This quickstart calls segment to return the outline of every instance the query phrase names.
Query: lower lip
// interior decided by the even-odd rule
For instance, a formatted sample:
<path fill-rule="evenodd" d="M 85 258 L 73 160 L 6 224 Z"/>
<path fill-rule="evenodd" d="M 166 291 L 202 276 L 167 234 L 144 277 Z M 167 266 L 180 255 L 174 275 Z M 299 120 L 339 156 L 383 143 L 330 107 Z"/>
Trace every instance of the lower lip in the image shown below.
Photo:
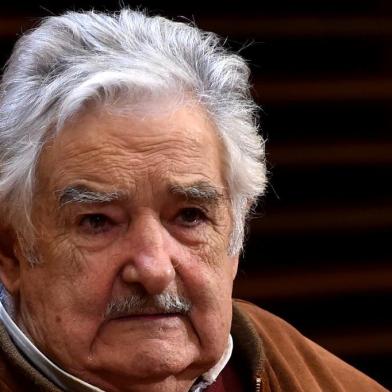
<path fill-rule="evenodd" d="M 117 337 L 119 333 L 124 333 L 128 336 L 134 337 L 136 333 L 140 338 L 144 337 L 151 338 L 167 338 L 174 332 L 176 336 L 180 330 L 183 330 L 186 325 L 186 318 L 180 314 L 146 314 L 142 315 L 137 315 L 115 318 L 110 320 L 105 327 L 105 331 L 114 330 Z"/>

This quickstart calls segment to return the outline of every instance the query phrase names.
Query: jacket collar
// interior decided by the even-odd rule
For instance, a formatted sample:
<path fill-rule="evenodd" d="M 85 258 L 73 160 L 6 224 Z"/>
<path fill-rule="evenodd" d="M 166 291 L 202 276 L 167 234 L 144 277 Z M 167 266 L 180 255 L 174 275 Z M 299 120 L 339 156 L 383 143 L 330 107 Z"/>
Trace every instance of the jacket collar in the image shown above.
<path fill-rule="evenodd" d="M 245 373 L 244 376 L 248 385 L 247 390 L 258 392 L 265 391 L 263 387 L 265 376 L 264 367 L 265 355 L 262 340 L 253 325 L 252 322 L 240 307 L 240 300 L 233 300 L 233 317 L 231 331 L 234 343 L 234 350 L 233 355 L 240 364 Z"/>

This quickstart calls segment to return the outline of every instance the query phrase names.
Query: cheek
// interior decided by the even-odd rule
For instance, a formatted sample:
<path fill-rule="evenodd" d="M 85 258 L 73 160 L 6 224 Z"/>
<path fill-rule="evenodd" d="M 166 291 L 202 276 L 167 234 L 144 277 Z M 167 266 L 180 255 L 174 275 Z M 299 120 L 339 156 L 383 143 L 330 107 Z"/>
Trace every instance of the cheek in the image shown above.
<path fill-rule="evenodd" d="M 199 338 L 204 349 L 210 348 L 218 352 L 226 347 L 229 332 L 231 323 L 231 313 L 232 301 L 231 303 L 233 281 L 232 276 L 232 260 L 226 256 L 226 252 L 213 252 L 205 250 L 192 257 L 182 265 L 178 272 L 181 277 L 187 295 L 189 296 L 193 306 L 191 313 L 191 321 L 194 329 Z"/>
<path fill-rule="evenodd" d="M 38 346 L 61 364 L 68 367 L 74 363 L 76 357 L 81 364 L 87 358 L 91 344 L 94 340 L 102 321 L 105 310 L 110 298 L 113 279 L 115 271 L 110 270 L 110 255 L 88 255 L 82 254 L 63 239 L 51 244 L 46 244 L 45 250 L 40 253 L 40 264 L 32 268 L 27 266 L 23 275 L 23 291 L 20 296 L 24 301 L 21 305 L 21 315 L 22 321 Z"/>
<path fill-rule="evenodd" d="M 90 319 L 95 321 L 104 311 L 111 286 L 110 277 L 113 272 L 108 268 L 110 264 L 105 261 L 111 258 L 106 254 L 88 255 L 79 251 L 72 243 L 67 236 L 56 236 L 51 243 L 39 243 L 37 248 L 40 264 L 31 269 L 31 273 L 35 275 L 28 280 L 36 282 L 43 282 L 40 289 L 35 288 L 33 295 L 43 297 L 47 306 L 51 305 L 53 310 L 61 315 L 61 319 L 66 322 L 66 318 Z"/>
<path fill-rule="evenodd" d="M 224 304 L 231 300 L 233 277 L 232 260 L 227 255 L 226 244 L 221 237 L 215 236 L 210 236 L 208 242 L 196 249 L 186 250 L 188 251 L 183 253 L 184 259 L 180 260 L 178 272 L 189 294 L 198 302 L 202 303 L 206 308 L 211 307 L 217 307 L 222 303 Z"/>

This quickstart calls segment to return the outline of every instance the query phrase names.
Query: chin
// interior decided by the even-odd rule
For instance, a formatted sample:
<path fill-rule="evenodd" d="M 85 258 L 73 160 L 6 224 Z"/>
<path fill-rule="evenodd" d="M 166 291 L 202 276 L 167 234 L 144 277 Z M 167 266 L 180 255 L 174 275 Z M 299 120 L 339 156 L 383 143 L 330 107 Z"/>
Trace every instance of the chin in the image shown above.
<path fill-rule="evenodd" d="M 89 375 L 97 375 L 103 379 L 108 380 L 120 380 L 122 379 L 128 383 L 145 383 L 152 380 L 156 381 L 163 380 L 168 377 L 186 372 L 188 372 L 188 368 L 192 368 L 199 363 L 196 353 L 184 352 L 179 352 L 178 347 L 170 350 L 164 347 L 156 347 L 147 351 L 148 343 L 144 349 L 137 350 L 137 348 L 130 347 L 126 352 L 114 356 L 112 351 L 100 361 L 97 358 L 89 363 Z"/>
<path fill-rule="evenodd" d="M 92 370 L 87 373 L 77 375 L 82 379 L 108 392 L 130 392 L 147 391 L 151 392 L 156 391 L 171 391 L 170 385 L 175 384 L 180 380 L 185 383 L 188 379 L 189 387 L 198 376 L 204 372 L 204 368 L 201 372 L 199 368 L 193 368 L 193 363 L 185 363 L 177 359 L 173 361 L 167 358 L 160 357 L 158 352 L 155 357 L 150 356 L 141 358 L 137 361 L 129 361 L 127 365 L 123 362 L 121 367 L 113 366 L 113 363 L 107 366 Z"/>

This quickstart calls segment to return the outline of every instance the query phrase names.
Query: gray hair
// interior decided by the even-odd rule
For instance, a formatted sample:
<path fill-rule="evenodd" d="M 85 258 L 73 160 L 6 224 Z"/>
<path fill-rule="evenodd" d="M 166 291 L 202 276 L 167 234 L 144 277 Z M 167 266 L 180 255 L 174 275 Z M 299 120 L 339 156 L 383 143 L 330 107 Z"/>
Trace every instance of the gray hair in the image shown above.
<path fill-rule="evenodd" d="M 226 181 L 232 206 L 233 227 L 229 250 L 229 254 L 238 254 L 242 249 L 245 221 L 250 209 L 264 190 L 266 181 L 264 157 L 264 142 L 257 129 L 257 106 L 250 96 L 249 69 L 243 58 L 224 49 L 219 38 L 214 33 L 204 32 L 191 25 L 171 21 L 160 16 L 150 17 L 143 12 L 124 9 L 117 13 L 110 14 L 91 12 L 69 12 L 63 15 L 44 19 L 40 26 L 21 37 L 15 47 L 4 73 L 0 90 L 0 215 L 3 222 L 25 231 L 24 236 L 34 227 L 30 220 L 37 162 L 44 144 L 61 130 L 66 121 L 80 112 L 89 103 L 114 106 L 119 102 L 133 104 L 150 102 L 163 96 L 190 97 L 202 106 L 214 124 L 225 149 L 224 161 Z"/>

